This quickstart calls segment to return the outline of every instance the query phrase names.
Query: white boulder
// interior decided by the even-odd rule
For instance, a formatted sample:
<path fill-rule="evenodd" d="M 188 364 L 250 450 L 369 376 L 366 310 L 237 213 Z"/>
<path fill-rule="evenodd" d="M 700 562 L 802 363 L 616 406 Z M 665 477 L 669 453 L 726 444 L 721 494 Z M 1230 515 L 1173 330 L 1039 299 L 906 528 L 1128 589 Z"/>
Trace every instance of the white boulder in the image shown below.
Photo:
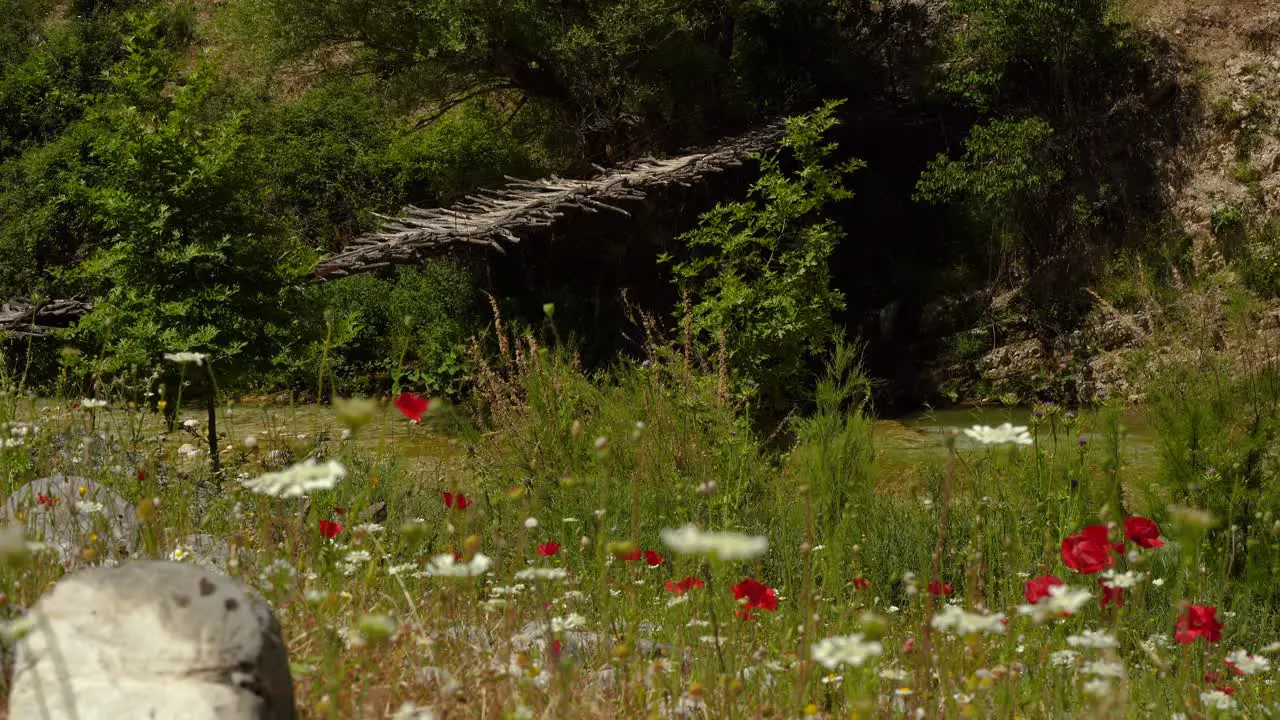
<path fill-rule="evenodd" d="M 26 632 L 17 643 L 8 717 L 12 720 L 113 720 L 129 717 L 157 720 L 294 720 L 296 713 L 286 650 L 278 624 L 266 602 L 235 580 L 193 565 L 163 561 L 137 561 L 110 568 L 93 568 L 65 577 L 33 607 L 22 623 Z"/>

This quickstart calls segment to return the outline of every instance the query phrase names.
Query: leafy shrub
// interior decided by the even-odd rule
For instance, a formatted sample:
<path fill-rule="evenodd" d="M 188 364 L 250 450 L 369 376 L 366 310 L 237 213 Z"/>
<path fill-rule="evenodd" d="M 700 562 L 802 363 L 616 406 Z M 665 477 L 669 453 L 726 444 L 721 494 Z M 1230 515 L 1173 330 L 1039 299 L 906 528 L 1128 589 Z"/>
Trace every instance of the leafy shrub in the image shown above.
<path fill-rule="evenodd" d="M 1270 221 L 1248 229 L 1244 233 L 1244 246 L 1242 255 L 1235 264 L 1239 269 L 1242 280 L 1249 289 L 1263 297 L 1280 297 L 1280 222 Z"/>
<path fill-rule="evenodd" d="M 98 291 L 94 309 L 81 319 L 73 334 L 83 342 L 105 349 L 107 370 L 152 363 L 165 351 L 196 350 L 211 352 L 221 360 L 224 374 L 262 364 L 271 354 L 266 327 L 289 322 L 286 287 L 310 261 L 255 214 L 262 193 L 256 149 L 240 130 L 241 115 L 210 119 L 205 113 L 216 79 L 208 64 L 199 66 L 168 91 L 160 92 L 177 69 L 157 30 L 157 15 L 138 15 L 136 34 L 125 39 L 125 58 L 110 74 L 115 92 L 85 118 L 98 132 L 90 148 L 94 166 L 84 192 L 104 240 L 76 271 L 75 278 Z"/>
<path fill-rule="evenodd" d="M 703 353 L 723 343 L 732 377 L 745 395 L 763 394 L 776 408 L 800 398 L 811 377 L 810 362 L 826 350 L 834 329 L 833 314 L 844 307 L 843 295 L 831 286 L 829 260 L 840 237 L 839 229 L 821 213 L 829 204 L 851 197 L 843 178 L 862 165 L 857 159 L 838 165 L 827 164 L 835 144 L 824 141 L 824 134 L 838 123 L 833 113 L 839 103 L 828 103 L 820 111 L 788 120 L 783 147 L 794 152 L 795 171 L 784 171 L 780 151 L 761 158 L 761 176 L 752 186 L 745 201 L 722 203 L 701 217 L 698 228 L 680 237 L 690 248 L 691 258 L 675 261 L 664 255 L 680 287 L 691 295 L 691 323 L 695 341 Z"/>
<path fill-rule="evenodd" d="M 1280 513 L 1280 452 L 1280 370 L 1271 362 L 1243 372 L 1220 359 L 1210 359 L 1197 363 L 1187 363 L 1163 369 L 1148 392 L 1149 418 L 1159 434 L 1162 490 L 1173 503 L 1209 511 L 1219 522 L 1218 538 L 1227 542 L 1210 544 L 1227 548 L 1222 558 L 1239 570 L 1246 562 L 1270 566 L 1261 558 L 1249 558 L 1253 538 L 1271 532 L 1270 524 L 1256 521 Z"/>

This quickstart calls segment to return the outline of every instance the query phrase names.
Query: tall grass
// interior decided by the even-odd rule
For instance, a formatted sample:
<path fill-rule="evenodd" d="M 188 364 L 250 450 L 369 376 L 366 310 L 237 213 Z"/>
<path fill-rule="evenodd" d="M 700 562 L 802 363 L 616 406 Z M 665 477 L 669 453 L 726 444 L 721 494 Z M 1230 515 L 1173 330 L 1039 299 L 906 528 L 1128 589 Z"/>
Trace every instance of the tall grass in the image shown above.
<path fill-rule="evenodd" d="M 436 411 L 422 426 L 375 422 L 343 438 L 328 406 L 307 411 L 328 427 L 301 426 L 288 411 L 238 407 L 219 422 L 224 483 L 216 485 L 207 457 L 179 444 L 202 445 L 145 410 L 146 382 L 101 385 L 102 409 L 72 408 L 78 393 L 45 402 L 7 391 L 0 399 L 5 440 L 33 422 L 20 443 L 0 450 L 0 484 L 7 496 L 33 478 L 66 471 L 112 488 L 136 506 L 142 529 L 133 554 L 195 561 L 191 535 L 203 532 L 227 543 L 228 571 L 256 587 L 273 603 L 289 641 L 302 715 L 308 718 L 414 717 L 407 703 L 431 708 L 437 717 L 1134 717 L 1213 716 L 1216 687 L 1233 685 L 1229 701 L 1259 718 L 1279 709 L 1274 674 L 1232 677 L 1225 653 L 1241 647 L 1260 657 L 1278 635 L 1273 581 L 1280 552 L 1272 512 L 1271 378 L 1175 377 L 1153 397 L 1152 417 L 1163 444 L 1161 474 L 1145 488 L 1127 482 L 1120 415 L 1105 409 L 1087 421 L 1051 405 L 1028 417 L 1035 445 L 976 446 L 960 433 L 938 437 L 940 451 L 913 488 L 884 483 L 876 472 L 876 427 L 856 344 L 836 343 L 810 415 L 793 419 L 779 437 L 763 438 L 724 392 L 720 364 L 650 341 L 645 359 L 590 373 L 552 332 L 513 331 L 498 320 L 492 349 L 472 346 L 472 395 L 461 407 Z M 1088 524 L 1112 523 L 1111 541 L 1122 542 L 1121 521 L 1134 514 L 1157 521 L 1166 546 L 1112 554 L 1115 571 L 1133 573 L 1121 605 L 1102 606 L 1098 575 L 1079 575 L 1062 565 L 1060 542 Z M 272 451 L 339 459 L 349 472 L 336 488 L 289 500 L 251 494 L 239 482 L 290 461 Z M 677 555 L 660 533 L 687 523 L 768 537 L 769 551 L 755 560 L 728 561 Z M 20 615 L 64 570 L 48 552 L 37 552 L 0 570 L 8 617 Z M 1073 615 L 1039 624 L 1019 613 L 1027 579 L 1050 573 L 1093 595 Z M 855 632 L 884 650 L 861 666 L 824 667 L 812 653 L 823 639 Z M 1215 605 L 1224 624 L 1221 642 L 1174 643 L 1175 625 L 1186 603 Z M 1006 613 L 1008 625 L 966 633 L 931 624 L 951 604 L 975 614 Z M 776 589 L 777 609 L 744 613 L 730 589 L 748 577 Z M 476 578 L 433 577 L 422 572 L 441 555 L 470 562 L 483 553 L 493 566 Z M 448 436 L 461 454 L 415 460 L 406 448 L 429 435 Z M 564 579 L 516 576 L 537 568 L 565 570 Z M 89 535 L 76 562 L 100 562 Z M 1086 629 L 1104 632 L 1108 647 L 1087 647 Z M 679 595 L 665 586 L 690 577 L 702 582 Z M 333 539 L 320 532 L 321 520 L 344 525 Z M 935 578 L 951 591 L 934 596 L 927 587 Z M 1225 476 L 1209 484 L 1202 479 L 1210 465 Z M 1218 521 L 1212 525 L 1187 509 L 1203 510 Z M 466 495 L 466 509 L 442 498 Z"/>

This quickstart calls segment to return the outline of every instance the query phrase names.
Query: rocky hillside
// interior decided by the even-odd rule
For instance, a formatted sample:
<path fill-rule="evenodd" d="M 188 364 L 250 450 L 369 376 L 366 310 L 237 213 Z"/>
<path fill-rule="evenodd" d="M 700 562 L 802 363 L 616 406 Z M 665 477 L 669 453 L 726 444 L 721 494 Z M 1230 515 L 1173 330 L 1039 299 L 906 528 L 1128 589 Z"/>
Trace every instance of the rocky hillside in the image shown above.
<path fill-rule="evenodd" d="M 1174 267 L 1168 268 L 1177 298 L 1156 300 L 1141 287 L 1150 268 L 1130 268 L 1134 277 L 1118 289 L 1091 291 L 1094 309 L 1079 328 L 1056 341 L 1051 353 L 1029 334 L 1011 291 L 993 298 L 986 325 L 965 334 L 972 343 L 998 338 L 998 346 L 963 364 L 937 369 L 938 385 L 962 402 L 1025 401 L 1046 395 L 1086 402 L 1102 397 L 1123 397 L 1138 403 L 1143 397 L 1136 351 L 1144 348 L 1143 359 L 1183 357 L 1189 335 L 1208 336 L 1214 349 L 1236 355 L 1260 346 L 1280 345 L 1280 304 L 1272 298 L 1280 278 L 1280 103 L 1280 3 L 1264 0 L 1136 0 L 1126 9 L 1132 23 L 1170 45 L 1183 85 L 1195 102 L 1184 129 L 1181 149 L 1164 168 L 1173 234 L 1186 237 L 1194 277 L 1185 277 Z M 1260 301 L 1250 314 L 1247 334 L 1226 333 L 1228 306 L 1241 296 L 1237 289 Z M 946 388 L 946 378 L 973 377 L 976 382 Z"/>
<path fill-rule="evenodd" d="M 1178 2 L 1152 2 L 1139 10 L 1140 24 L 1170 40 L 1189 60 L 1189 80 L 1198 84 L 1202 97 L 1202 118 L 1189 136 L 1184 174 L 1177 186 L 1175 211 L 1179 221 L 1195 241 L 1199 263 L 1220 263 L 1238 250 L 1218 241 L 1225 223 L 1237 215 L 1254 218 L 1275 213 L 1280 207 L 1280 5 L 1266 0 L 1185 0 Z"/>

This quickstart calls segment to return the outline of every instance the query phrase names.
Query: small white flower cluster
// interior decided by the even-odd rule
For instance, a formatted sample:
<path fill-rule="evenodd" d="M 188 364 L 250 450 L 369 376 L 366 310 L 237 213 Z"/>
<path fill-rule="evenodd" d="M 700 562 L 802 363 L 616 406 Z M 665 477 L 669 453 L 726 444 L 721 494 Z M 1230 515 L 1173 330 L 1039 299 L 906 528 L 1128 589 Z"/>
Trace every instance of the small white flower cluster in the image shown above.
<path fill-rule="evenodd" d="M 860 632 L 845 636 L 835 636 L 823 639 L 812 647 L 812 658 L 817 662 L 829 670 L 834 670 L 843 663 L 854 667 L 861 667 L 868 659 L 881 655 L 883 651 L 882 643 L 876 641 L 866 640 Z"/>
<path fill-rule="evenodd" d="M 1264 672 L 1270 669 L 1271 664 L 1268 658 L 1252 655 L 1243 649 L 1238 649 L 1226 655 L 1226 661 L 1230 663 L 1238 671 L 1246 675 L 1252 675 Z"/>
<path fill-rule="evenodd" d="M 464 562 L 458 562 L 452 554 L 441 554 L 433 557 L 425 569 L 415 574 L 416 577 L 472 577 L 481 575 L 488 571 L 492 564 L 492 559 L 482 553 L 477 553 L 471 560 Z"/>
<path fill-rule="evenodd" d="M 1122 573 L 1118 573 L 1113 570 L 1105 570 L 1100 575 L 1101 584 L 1105 587 L 1127 589 L 1135 587 L 1137 583 L 1141 581 L 1142 576 L 1132 571 L 1127 571 Z"/>
<path fill-rule="evenodd" d="M 999 613 L 988 615 L 968 612 L 957 606 L 948 605 L 943 608 L 941 612 L 932 618 L 931 625 L 938 630 L 958 635 L 985 634 L 1004 634 L 1006 630 L 1004 613 Z"/>
<path fill-rule="evenodd" d="M 282 471 L 265 474 L 255 479 L 241 481 L 242 485 L 254 492 L 275 497 L 300 497 L 314 491 L 332 489 L 346 473 L 345 468 L 335 460 L 320 465 L 313 457 Z"/>
<path fill-rule="evenodd" d="M 1085 629 L 1080 634 L 1067 636 L 1067 644 L 1074 648 L 1109 649 L 1118 647 L 1117 638 L 1106 631 Z"/>
<path fill-rule="evenodd" d="M 677 529 L 665 529 L 661 531 L 662 541 L 676 553 L 687 555 L 713 555 L 722 560 L 748 560 L 758 558 L 766 552 L 768 547 L 768 538 L 761 536 L 752 536 L 735 532 L 702 531 L 694 525 L 689 524 Z"/>
<path fill-rule="evenodd" d="M 208 357 L 206 353 L 188 352 L 178 352 L 176 353 L 165 353 L 163 359 L 180 364 L 194 364 L 200 367 Z"/>
<path fill-rule="evenodd" d="M 1026 426 L 1015 426 L 1007 422 L 997 427 L 992 427 L 984 425 L 977 425 L 964 429 L 964 434 L 979 443 L 986 445 L 1012 444 L 1019 445 L 1033 445 L 1033 439 Z"/>
<path fill-rule="evenodd" d="M 569 630 L 575 630 L 586 626 L 585 618 L 581 615 L 577 613 L 570 613 L 568 616 L 551 618 L 552 633 L 560 633 Z"/>
<path fill-rule="evenodd" d="M 528 568 L 515 573 L 514 579 L 518 581 L 539 580 L 561 580 L 567 577 L 567 571 L 563 568 Z"/>
<path fill-rule="evenodd" d="M 1092 596 L 1087 590 L 1074 588 L 1064 585 L 1059 585 L 1048 588 L 1048 594 L 1040 599 L 1033 605 L 1019 605 L 1018 614 L 1031 617 L 1034 622 L 1043 623 L 1052 619 L 1059 619 L 1073 614 L 1091 600 Z"/>

